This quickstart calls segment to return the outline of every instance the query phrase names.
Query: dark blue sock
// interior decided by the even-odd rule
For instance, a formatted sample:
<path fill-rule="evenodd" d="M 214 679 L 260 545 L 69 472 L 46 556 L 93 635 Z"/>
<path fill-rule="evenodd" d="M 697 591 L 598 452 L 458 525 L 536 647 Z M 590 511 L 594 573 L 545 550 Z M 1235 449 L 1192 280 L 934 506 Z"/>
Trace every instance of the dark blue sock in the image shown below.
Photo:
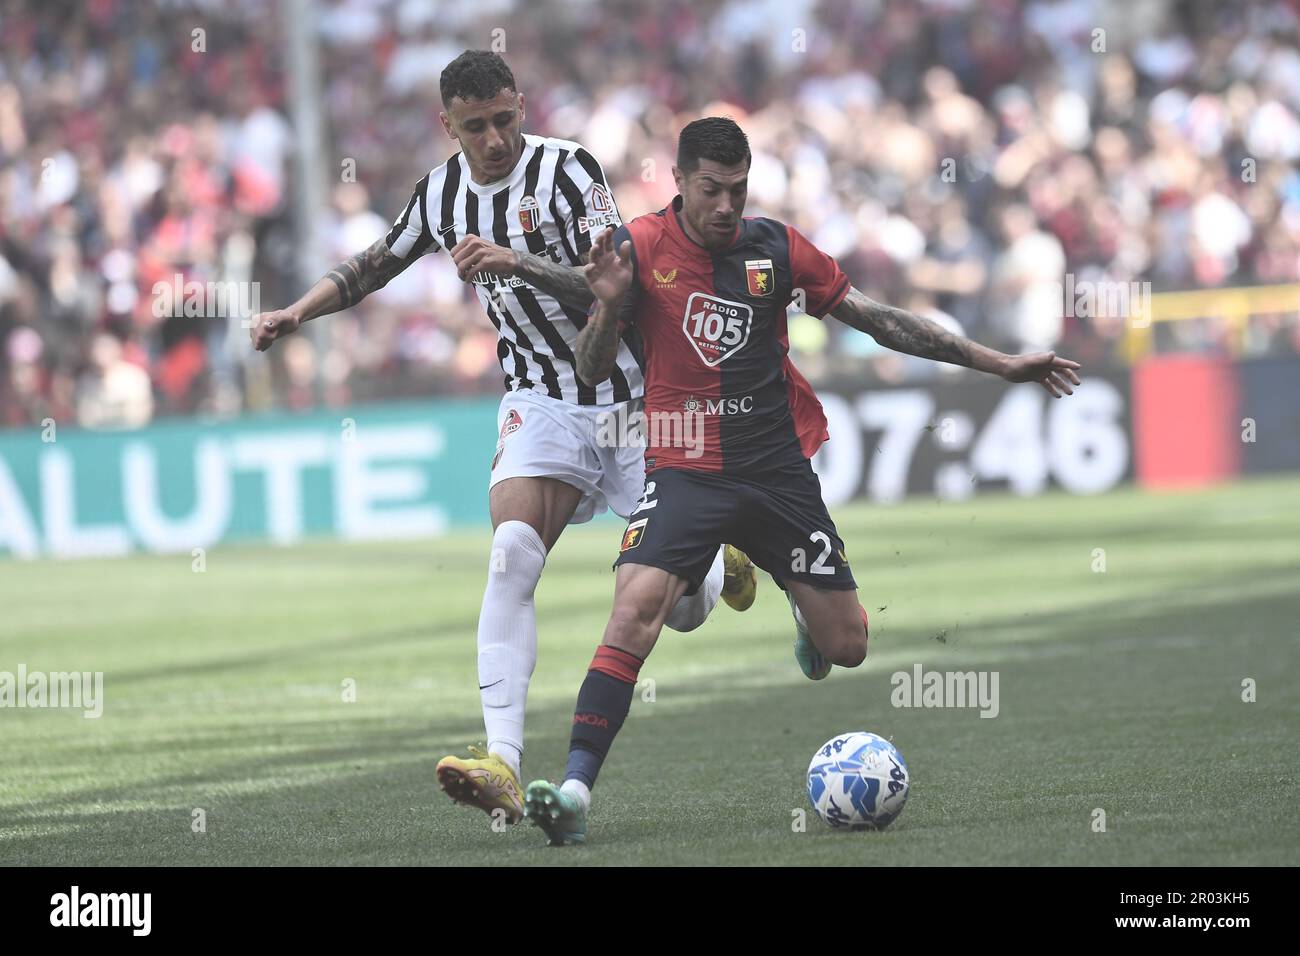
<path fill-rule="evenodd" d="M 570 748 L 565 779 L 576 779 L 592 788 L 609 750 L 629 711 L 641 660 L 628 652 L 604 645 L 598 648 L 590 669 L 580 689 L 572 725 Z"/>

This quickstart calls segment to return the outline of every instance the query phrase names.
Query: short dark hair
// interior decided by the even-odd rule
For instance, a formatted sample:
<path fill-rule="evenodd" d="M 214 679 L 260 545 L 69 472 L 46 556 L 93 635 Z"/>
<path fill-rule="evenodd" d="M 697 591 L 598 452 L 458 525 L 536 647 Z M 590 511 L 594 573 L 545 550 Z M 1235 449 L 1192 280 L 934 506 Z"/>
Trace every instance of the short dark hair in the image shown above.
<path fill-rule="evenodd" d="M 500 54 L 483 50 L 466 50 L 445 67 L 440 76 L 440 92 L 442 101 L 445 107 L 455 98 L 491 100 L 502 90 L 517 91 L 514 75 Z"/>
<path fill-rule="evenodd" d="M 698 169 L 700 159 L 705 159 L 729 166 L 751 162 L 751 155 L 746 135 L 734 120 L 724 117 L 705 117 L 689 123 L 681 132 L 679 137 L 676 164 L 687 175 Z"/>

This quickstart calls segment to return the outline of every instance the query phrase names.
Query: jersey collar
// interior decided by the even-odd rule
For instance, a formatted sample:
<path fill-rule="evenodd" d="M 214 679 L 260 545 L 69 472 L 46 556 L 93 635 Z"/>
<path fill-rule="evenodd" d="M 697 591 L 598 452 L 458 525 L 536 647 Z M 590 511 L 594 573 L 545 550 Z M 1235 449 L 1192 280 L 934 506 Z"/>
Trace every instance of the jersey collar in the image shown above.
<path fill-rule="evenodd" d="M 523 138 L 524 145 L 518 160 L 509 173 L 497 180 L 484 184 L 477 183 L 473 179 L 463 152 L 459 154 L 458 161 L 461 168 L 461 179 L 468 189 L 480 196 L 495 195 L 499 190 L 511 188 L 524 177 L 526 168 L 536 149 L 541 147 L 542 137 L 532 134 L 525 134 Z"/>

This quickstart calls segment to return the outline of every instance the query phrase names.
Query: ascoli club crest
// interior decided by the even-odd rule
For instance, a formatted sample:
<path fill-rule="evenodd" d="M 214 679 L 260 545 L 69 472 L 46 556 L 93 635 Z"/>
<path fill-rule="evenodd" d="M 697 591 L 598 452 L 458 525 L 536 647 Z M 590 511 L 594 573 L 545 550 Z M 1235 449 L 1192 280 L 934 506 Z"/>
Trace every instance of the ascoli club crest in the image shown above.
<path fill-rule="evenodd" d="M 506 418 L 501 427 L 499 438 L 491 464 L 491 469 L 495 470 L 504 451 L 506 439 L 520 428 L 523 423 L 522 417 L 516 409 L 510 409 Z"/>
<path fill-rule="evenodd" d="M 534 233 L 540 227 L 540 205 L 534 196 L 529 195 L 521 198 L 518 207 L 518 216 L 521 228 L 527 233 Z"/>

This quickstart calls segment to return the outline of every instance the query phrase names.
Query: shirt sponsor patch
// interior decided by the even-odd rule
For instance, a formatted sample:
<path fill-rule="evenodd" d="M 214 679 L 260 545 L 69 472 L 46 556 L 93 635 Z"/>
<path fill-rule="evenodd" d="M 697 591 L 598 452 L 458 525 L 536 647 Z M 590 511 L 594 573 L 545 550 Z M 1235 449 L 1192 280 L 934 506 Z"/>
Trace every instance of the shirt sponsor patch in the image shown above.
<path fill-rule="evenodd" d="M 752 326 L 753 308 L 747 304 L 733 302 L 705 293 L 695 292 L 688 298 L 683 321 L 683 331 L 704 363 L 711 367 L 716 366 L 744 347 L 748 340 Z"/>
<path fill-rule="evenodd" d="M 586 217 L 579 217 L 577 221 L 578 231 L 582 233 L 587 233 L 603 226 L 620 226 L 621 222 L 616 213 L 611 211 L 602 215 Z"/>

